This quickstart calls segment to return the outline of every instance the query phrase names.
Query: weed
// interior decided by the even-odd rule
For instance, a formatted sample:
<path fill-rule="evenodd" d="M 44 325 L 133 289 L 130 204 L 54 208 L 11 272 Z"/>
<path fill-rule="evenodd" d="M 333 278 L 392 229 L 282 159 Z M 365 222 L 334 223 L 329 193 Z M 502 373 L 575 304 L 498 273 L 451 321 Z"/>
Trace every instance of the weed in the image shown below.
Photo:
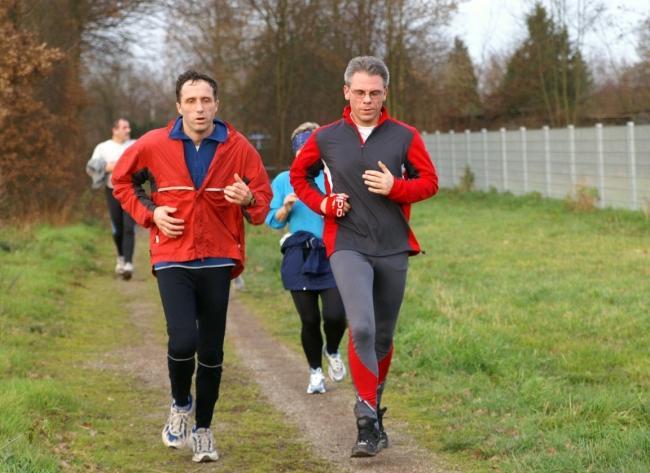
<path fill-rule="evenodd" d="M 565 204 L 568 209 L 578 212 L 593 212 L 597 207 L 599 200 L 599 195 L 598 190 L 594 187 L 588 186 L 584 180 L 582 180 L 576 184 L 572 190 L 565 196 Z"/>
<path fill-rule="evenodd" d="M 462 176 L 458 185 L 458 190 L 461 192 L 472 192 L 475 188 L 475 175 L 471 169 L 469 165 L 466 165 Z"/>

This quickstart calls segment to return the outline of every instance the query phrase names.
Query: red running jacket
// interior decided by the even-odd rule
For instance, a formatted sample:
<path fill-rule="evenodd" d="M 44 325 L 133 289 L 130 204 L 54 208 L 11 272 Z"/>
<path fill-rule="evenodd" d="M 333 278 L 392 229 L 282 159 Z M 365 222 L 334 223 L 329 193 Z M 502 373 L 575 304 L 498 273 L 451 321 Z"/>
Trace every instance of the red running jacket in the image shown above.
<path fill-rule="evenodd" d="M 195 188 L 184 159 L 183 141 L 169 138 L 174 120 L 167 127 L 153 130 L 142 136 L 122 155 L 112 174 L 115 197 L 138 224 L 150 229 L 150 246 L 151 264 L 162 262 L 187 261 L 211 257 L 230 258 L 236 261 L 231 276 L 236 278 L 243 270 L 245 258 L 245 238 L 243 217 L 251 224 L 262 224 L 268 212 L 272 193 L 268 177 L 259 154 L 241 134 L 227 123 L 228 137 L 224 143 L 220 143 L 200 189 Z M 184 232 L 179 238 L 170 238 L 164 235 L 153 222 L 153 209 L 163 205 L 178 208 L 173 216 L 184 220 Z M 234 173 L 238 174 L 248 185 L 255 199 L 254 205 L 244 208 L 226 201 L 223 188 L 234 183 Z M 149 192 L 145 192 L 144 183 L 149 182 Z"/>

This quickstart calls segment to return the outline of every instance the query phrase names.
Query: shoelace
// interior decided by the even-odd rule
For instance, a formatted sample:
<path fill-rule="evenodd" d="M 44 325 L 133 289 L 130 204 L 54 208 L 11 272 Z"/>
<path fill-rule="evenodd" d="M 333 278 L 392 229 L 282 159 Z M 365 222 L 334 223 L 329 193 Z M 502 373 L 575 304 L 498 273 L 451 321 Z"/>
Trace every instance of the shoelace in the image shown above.
<path fill-rule="evenodd" d="M 207 431 L 201 432 L 196 432 L 197 442 L 197 452 L 201 453 L 204 452 L 208 452 L 212 451 L 212 440 L 210 437 L 209 431 L 205 430 Z"/>
<path fill-rule="evenodd" d="M 340 357 L 334 355 L 331 359 L 331 364 L 333 365 L 332 367 L 334 371 L 341 371 L 343 366 L 343 363 Z"/>
<path fill-rule="evenodd" d="M 315 386 L 320 384 L 322 382 L 323 378 L 323 377 L 322 373 L 312 373 L 310 376 L 310 384 Z"/>
<path fill-rule="evenodd" d="M 170 421 L 169 419 L 170 427 L 170 432 L 173 434 L 178 436 L 184 432 L 185 432 L 185 429 L 187 421 L 187 414 L 189 413 L 183 412 L 175 412 L 170 415 Z"/>

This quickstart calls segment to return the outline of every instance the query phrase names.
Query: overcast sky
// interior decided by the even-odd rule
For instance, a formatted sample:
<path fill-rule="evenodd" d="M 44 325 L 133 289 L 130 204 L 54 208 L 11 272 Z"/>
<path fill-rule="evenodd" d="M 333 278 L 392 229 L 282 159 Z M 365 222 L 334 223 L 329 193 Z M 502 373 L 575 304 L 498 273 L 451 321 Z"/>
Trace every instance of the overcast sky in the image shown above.
<path fill-rule="evenodd" d="M 525 16 L 531 12 L 535 0 L 465 0 L 460 6 L 449 30 L 452 36 L 460 36 L 465 42 L 475 63 L 482 63 L 491 53 L 509 51 L 513 50 L 526 35 Z M 639 25 L 642 20 L 650 16 L 650 0 L 603 0 L 603 4 L 607 5 L 608 11 L 601 19 L 600 24 L 585 39 L 584 52 L 587 57 L 604 55 L 617 62 L 621 59 L 631 62 L 637 61 L 636 49 Z M 593 3 L 593 0 L 567 0 L 568 5 L 586 4 Z M 548 0 L 542 2 L 548 4 Z"/>

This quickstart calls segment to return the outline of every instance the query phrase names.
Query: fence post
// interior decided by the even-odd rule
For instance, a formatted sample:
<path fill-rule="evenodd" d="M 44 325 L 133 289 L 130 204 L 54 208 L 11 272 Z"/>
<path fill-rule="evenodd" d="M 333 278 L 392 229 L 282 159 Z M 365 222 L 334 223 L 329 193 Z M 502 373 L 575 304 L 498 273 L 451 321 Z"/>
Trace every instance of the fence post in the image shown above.
<path fill-rule="evenodd" d="M 527 154 L 527 142 L 526 127 L 521 126 L 520 129 L 522 152 L 523 181 L 523 186 L 524 194 L 528 193 L 528 177 Z"/>
<path fill-rule="evenodd" d="M 450 129 L 449 134 L 450 144 L 451 150 L 452 172 L 452 187 L 456 187 L 456 178 L 457 174 L 456 169 L 455 144 L 454 140 L 455 136 L 455 131 Z"/>
<path fill-rule="evenodd" d="M 599 194 L 601 202 L 601 206 L 604 207 L 605 205 L 605 197 L 604 174 L 604 160 L 603 137 L 603 127 L 601 123 L 597 123 L 596 126 L 597 155 L 598 157 L 598 178 Z"/>
<path fill-rule="evenodd" d="M 568 125 L 569 143 L 570 165 L 570 171 L 572 187 L 575 188 L 577 183 L 576 166 L 576 161 L 575 138 L 575 130 L 574 125 Z"/>
<path fill-rule="evenodd" d="M 635 133 L 634 122 L 627 122 L 627 144 L 629 168 L 630 189 L 631 197 L 631 207 L 634 211 L 638 209 L 637 184 L 636 164 Z"/>
<path fill-rule="evenodd" d="M 481 129 L 482 139 L 483 158 L 484 162 L 485 182 L 485 190 L 488 191 L 490 186 L 488 163 L 489 159 L 488 158 L 487 133 L 487 130 L 484 128 Z"/>
<path fill-rule="evenodd" d="M 441 146 L 440 145 L 440 133 L 437 129 L 435 132 L 435 150 L 437 157 L 438 155 L 439 162 L 440 167 L 442 167 L 441 151 L 440 150 Z"/>
<path fill-rule="evenodd" d="M 550 143 L 549 128 L 546 124 L 543 128 L 544 148 L 545 174 L 546 192 L 546 197 L 550 197 L 551 193 L 551 177 L 550 154 Z"/>
<path fill-rule="evenodd" d="M 506 131 L 505 127 L 500 129 L 501 139 L 501 143 L 502 165 L 502 170 L 503 190 L 504 192 L 508 190 L 507 153 L 506 144 Z"/>
<path fill-rule="evenodd" d="M 471 157 L 470 140 L 471 134 L 469 129 L 465 129 L 465 136 L 466 158 L 466 166 L 470 168 L 471 170 Z"/>

